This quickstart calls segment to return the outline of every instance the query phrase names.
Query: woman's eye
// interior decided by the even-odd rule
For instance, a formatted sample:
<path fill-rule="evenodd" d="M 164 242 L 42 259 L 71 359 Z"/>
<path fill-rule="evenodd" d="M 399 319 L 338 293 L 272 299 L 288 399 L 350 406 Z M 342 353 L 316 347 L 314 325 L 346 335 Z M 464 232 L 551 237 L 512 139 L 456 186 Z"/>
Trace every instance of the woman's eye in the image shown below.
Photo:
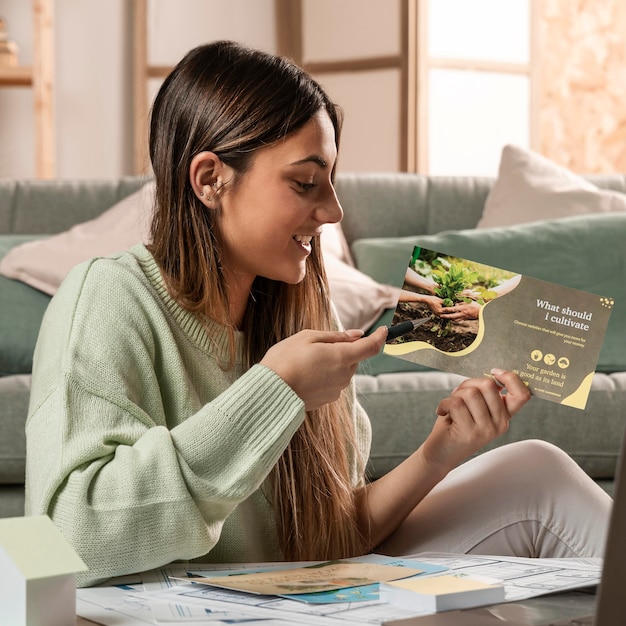
<path fill-rule="evenodd" d="M 308 182 L 304 182 L 296 181 L 297 186 L 304 192 L 310 191 L 311 190 L 317 186 L 316 184 Z"/>

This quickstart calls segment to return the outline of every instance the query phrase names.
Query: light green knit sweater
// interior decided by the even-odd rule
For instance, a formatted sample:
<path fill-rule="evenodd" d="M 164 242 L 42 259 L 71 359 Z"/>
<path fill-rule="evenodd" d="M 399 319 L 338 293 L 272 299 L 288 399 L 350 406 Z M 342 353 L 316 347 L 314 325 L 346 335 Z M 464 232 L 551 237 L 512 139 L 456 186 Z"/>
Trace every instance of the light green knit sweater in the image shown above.
<path fill-rule="evenodd" d="M 154 259 L 141 244 L 126 253 L 82 264 L 71 272 L 48 307 L 36 349 L 27 433 L 26 514 L 48 514 L 90 568 L 77 582 L 86 586 L 110 577 L 158 567 L 174 560 L 199 559 L 212 562 L 280 560 L 271 506 L 264 493 L 262 484 L 304 418 L 304 403 L 282 379 L 271 370 L 258 364 L 242 375 L 239 357 L 233 370 L 219 367 L 228 362 L 227 332 L 220 325 L 210 325 L 210 332 L 169 297 Z M 367 459 L 370 442 L 369 421 L 355 400 L 354 413 L 361 455 Z M 354 468 L 355 484 L 363 479 Z"/>

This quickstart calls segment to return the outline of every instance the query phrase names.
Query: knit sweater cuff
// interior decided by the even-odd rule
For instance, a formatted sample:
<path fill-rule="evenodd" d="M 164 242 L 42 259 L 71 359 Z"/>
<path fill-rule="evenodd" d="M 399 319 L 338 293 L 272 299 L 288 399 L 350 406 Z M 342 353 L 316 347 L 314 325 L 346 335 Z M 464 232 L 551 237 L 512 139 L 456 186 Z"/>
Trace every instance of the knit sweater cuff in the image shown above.
<path fill-rule="evenodd" d="M 303 422 L 305 413 L 303 400 L 273 370 L 262 365 L 255 365 L 200 411 L 173 429 L 171 433 L 176 446 L 194 473 L 207 476 L 215 475 L 217 462 L 222 466 L 227 458 L 231 469 L 238 467 L 239 480 L 244 480 L 249 471 L 252 479 L 260 473 L 268 473 L 281 455 L 293 435 Z"/>

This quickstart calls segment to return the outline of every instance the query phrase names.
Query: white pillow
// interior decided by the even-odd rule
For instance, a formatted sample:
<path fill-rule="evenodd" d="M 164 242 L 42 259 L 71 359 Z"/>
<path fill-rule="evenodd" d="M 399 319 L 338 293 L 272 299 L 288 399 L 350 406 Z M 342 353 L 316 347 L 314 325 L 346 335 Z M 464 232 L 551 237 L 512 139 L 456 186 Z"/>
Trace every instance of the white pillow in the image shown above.
<path fill-rule="evenodd" d="M 50 295 L 54 294 L 71 268 L 80 263 L 96 256 L 106 256 L 128 248 L 137 243 L 148 241 L 150 218 L 154 197 L 154 183 L 150 182 L 92 220 L 76 225 L 67 231 L 47 238 L 22 244 L 10 250 L 0 262 L 0 274 L 23 282 Z M 395 308 L 399 295 L 399 290 L 391 286 L 381 285 L 355 268 L 340 224 L 327 224 L 323 230 L 321 240 L 331 296 L 344 329 L 357 328 L 367 331 L 387 308 Z"/>
<path fill-rule="evenodd" d="M 618 211 L 626 211 L 626 194 L 614 191 L 600 189 L 589 181 L 539 154 L 513 145 L 508 145 L 503 148 L 498 176 L 486 200 L 482 216 L 476 228 L 487 228 L 505 226 L 548 219 L 552 219 L 585 214 Z"/>

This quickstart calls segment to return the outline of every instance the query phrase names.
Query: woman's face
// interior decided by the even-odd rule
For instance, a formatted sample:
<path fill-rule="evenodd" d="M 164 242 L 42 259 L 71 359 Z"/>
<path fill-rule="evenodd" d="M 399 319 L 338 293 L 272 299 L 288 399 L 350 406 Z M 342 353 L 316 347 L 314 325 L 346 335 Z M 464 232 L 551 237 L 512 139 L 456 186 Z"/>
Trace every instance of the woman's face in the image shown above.
<path fill-rule="evenodd" d="M 249 291 L 254 279 L 259 276 L 292 284 L 300 282 L 306 274 L 306 260 L 311 251 L 311 239 L 320 234 L 323 224 L 340 221 L 343 213 L 331 181 L 331 173 L 337 157 L 334 128 L 327 113 L 321 110 L 304 126 L 283 141 L 258 151 L 252 161 L 252 166 L 230 189 L 228 184 L 221 198 L 221 212 L 220 227 L 223 245 L 223 265 L 231 289 Z"/>

